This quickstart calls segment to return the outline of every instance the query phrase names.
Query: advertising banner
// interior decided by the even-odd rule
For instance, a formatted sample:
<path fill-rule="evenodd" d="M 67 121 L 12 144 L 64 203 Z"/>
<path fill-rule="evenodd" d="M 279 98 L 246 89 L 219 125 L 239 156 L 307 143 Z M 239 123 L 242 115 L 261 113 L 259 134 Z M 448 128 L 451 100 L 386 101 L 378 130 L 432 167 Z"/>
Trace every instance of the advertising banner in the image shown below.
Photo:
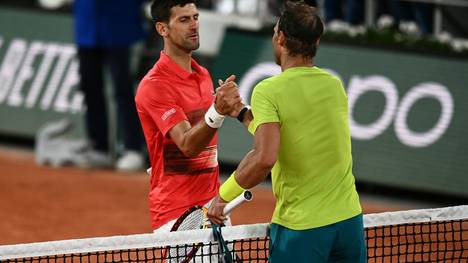
<path fill-rule="evenodd" d="M 79 133 L 79 128 L 82 124 L 82 114 L 84 110 L 83 95 L 78 89 L 79 78 L 78 73 L 78 64 L 76 58 L 76 49 L 73 43 L 72 28 L 72 20 L 71 16 L 33 11 L 28 11 L 12 9 L 0 9 L 0 133 L 24 137 L 33 137 L 41 126 L 46 122 L 67 118 L 75 123 L 75 134 Z"/>
<path fill-rule="evenodd" d="M 322 43 L 314 64 L 327 70 L 341 79 L 348 95 L 355 175 L 358 181 L 425 191 L 468 197 L 468 61 L 459 59 L 366 47 Z M 79 135 L 83 133 L 82 122 L 85 107 L 82 94 L 78 89 L 79 79 L 75 48 L 73 44 L 73 32 L 72 17 L 67 15 L 10 9 L 0 9 L 0 134 L 20 136 L 32 138 L 45 122 L 67 118 L 75 123 L 72 133 Z M 256 84 L 263 79 L 280 73 L 280 68 L 274 63 L 271 45 L 271 33 L 254 33 L 229 29 L 225 34 L 222 46 L 211 67 L 212 76 L 215 82 L 235 73 L 244 100 L 249 103 L 252 90 Z M 221 163 L 237 164 L 251 147 L 252 137 L 237 120 L 227 119 L 220 131 L 219 159 Z"/>
<path fill-rule="evenodd" d="M 342 81 L 348 95 L 355 175 L 358 181 L 374 183 L 385 185 L 464 196 L 468 196 L 468 70 L 468 61 L 404 52 L 322 43 L 319 49 L 315 64 L 338 76 Z M 226 33 L 220 53 L 212 68 L 213 79 L 224 79 L 231 74 L 236 74 L 242 96 L 248 103 L 252 90 L 257 83 L 267 77 L 280 73 L 280 68 L 274 64 L 271 45 L 271 35 L 262 35 L 231 30 Z M 236 120 L 227 120 L 220 131 L 220 159 L 236 165 L 251 147 L 252 138 Z"/>

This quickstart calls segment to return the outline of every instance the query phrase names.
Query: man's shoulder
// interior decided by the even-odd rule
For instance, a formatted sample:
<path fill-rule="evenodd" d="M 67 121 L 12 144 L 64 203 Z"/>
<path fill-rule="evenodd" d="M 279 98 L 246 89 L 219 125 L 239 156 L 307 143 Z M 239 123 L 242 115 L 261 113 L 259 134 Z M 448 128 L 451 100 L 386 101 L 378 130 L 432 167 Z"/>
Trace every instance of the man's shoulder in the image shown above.
<path fill-rule="evenodd" d="M 164 88 L 168 86 L 171 81 L 171 79 L 174 77 L 169 74 L 165 68 L 160 66 L 161 65 L 156 64 L 152 69 L 150 69 L 140 82 L 139 87 L 144 87 L 156 85 L 158 89 Z"/>
<path fill-rule="evenodd" d="M 280 77 L 280 75 L 276 75 L 264 79 L 257 84 L 255 88 L 257 88 L 261 89 L 266 88 L 272 86 L 276 86 L 277 84 L 282 82 L 282 80 Z"/>
<path fill-rule="evenodd" d="M 136 92 L 136 96 L 137 100 L 146 97 L 150 96 L 154 93 L 159 93 L 171 90 L 171 79 L 163 72 L 156 70 L 155 71 L 155 67 L 149 71 L 142 79 L 139 84 Z"/>
<path fill-rule="evenodd" d="M 278 75 L 272 76 L 264 79 L 257 84 L 254 88 L 254 92 L 257 93 L 262 93 L 272 95 L 278 93 L 276 92 L 281 92 L 282 88 L 289 85 L 290 80 L 286 78 L 285 78 L 280 74 Z"/>
<path fill-rule="evenodd" d="M 204 66 L 203 66 L 199 64 L 198 64 L 200 69 L 203 74 L 209 74 L 208 68 L 207 70 Z"/>
<path fill-rule="evenodd" d="M 277 77 L 279 76 L 277 75 L 263 79 L 254 86 L 253 90 L 253 94 L 257 94 L 261 93 L 267 95 L 271 95 L 280 85 L 281 87 L 281 79 Z"/>
<path fill-rule="evenodd" d="M 321 75 L 324 79 L 325 80 L 327 81 L 341 83 L 341 82 L 340 78 L 333 74 L 329 71 L 326 69 L 321 68 L 317 67 L 315 67 L 317 71 L 317 74 Z"/>

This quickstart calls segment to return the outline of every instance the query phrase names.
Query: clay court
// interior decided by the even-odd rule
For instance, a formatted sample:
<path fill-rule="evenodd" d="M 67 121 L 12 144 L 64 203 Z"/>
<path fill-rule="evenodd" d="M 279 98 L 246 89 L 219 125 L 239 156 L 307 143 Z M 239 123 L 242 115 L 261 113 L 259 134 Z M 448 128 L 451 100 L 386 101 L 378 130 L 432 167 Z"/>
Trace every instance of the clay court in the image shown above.
<path fill-rule="evenodd" d="M 39 166 L 35 164 L 33 152 L 26 150 L 17 150 L 2 148 L 0 152 L 0 183 L 1 187 L 0 196 L 0 210 L 2 214 L 0 224 L 0 245 L 68 239 L 148 233 L 151 231 L 147 200 L 147 195 L 149 188 L 149 178 L 144 172 L 136 173 L 120 173 L 110 170 L 86 170 L 73 167 L 58 168 Z M 232 214 L 233 224 L 244 224 L 269 222 L 274 206 L 274 198 L 269 186 L 265 185 L 253 189 L 254 199 L 251 203 L 244 204 Z M 412 206 L 380 201 L 376 201 L 361 195 L 361 200 L 365 213 L 408 209 Z"/>

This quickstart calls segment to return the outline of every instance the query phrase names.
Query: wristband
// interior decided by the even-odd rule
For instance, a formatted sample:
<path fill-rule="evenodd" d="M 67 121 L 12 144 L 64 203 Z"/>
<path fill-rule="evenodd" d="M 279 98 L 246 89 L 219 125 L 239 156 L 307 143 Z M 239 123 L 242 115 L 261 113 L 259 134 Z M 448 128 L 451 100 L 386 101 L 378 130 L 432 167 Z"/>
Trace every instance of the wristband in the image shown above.
<path fill-rule="evenodd" d="M 247 111 L 251 109 L 252 108 L 248 105 L 245 105 L 239 113 L 237 117 L 238 120 L 242 123 L 244 120 L 245 115 Z"/>
<path fill-rule="evenodd" d="M 209 127 L 214 128 L 216 129 L 221 127 L 225 118 L 225 116 L 224 115 L 220 115 L 216 110 L 213 103 L 212 105 L 211 105 L 211 106 L 205 114 L 204 118 L 206 123 Z"/>
<path fill-rule="evenodd" d="M 222 185 L 219 190 L 219 194 L 222 199 L 227 202 L 231 201 L 241 194 L 241 193 L 245 191 L 237 182 L 235 178 L 235 170 L 231 175 Z"/>

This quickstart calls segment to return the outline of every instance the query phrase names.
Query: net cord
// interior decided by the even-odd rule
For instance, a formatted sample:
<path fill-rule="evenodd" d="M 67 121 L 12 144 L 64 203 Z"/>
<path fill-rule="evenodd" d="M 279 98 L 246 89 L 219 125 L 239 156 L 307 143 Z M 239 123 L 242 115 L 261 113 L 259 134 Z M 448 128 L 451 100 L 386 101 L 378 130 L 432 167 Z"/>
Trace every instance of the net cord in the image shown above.
<path fill-rule="evenodd" d="M 202 242 L 206 243 L 215 241 L 211 229 L 202 229 L 200 230 L 191 230 L 176 232 L 171 232 L 166 235 L 156 234 L 145 234 L 81 239 L 31 243 L 27 244 L 7 245 L 0 246 L 0 260 L 19 258 L 35 257 L 57 255 L 87 253 L 104 251 L 151 248 L 157 246 L 159 247 Z M 468 219 L 468 205 L 431 209 L 423 209 L 373 214 L 368 214 L 364 215 L 364 227 L 370 227 L 434 221 L 442 221 Z M 268 235 L 269 224 L 265 223 L 263 224 L 237 225 L 223 229 L 223 235 L 226 241 L 264 237 Z"/>
<path fill-rule="evenodd" d="M 413 210 L 392 212 L 388 212 L 372 214 L 368 214 L 364 215 L 364 225 L 366 228 L 371 227 L 381 226 L 396 225 L 412 223 L 418 223 L 455 220 L 468 219 L 468 205 L 457 206 L 431 209 L 419 209 Z"/>
<path fill-rule="evenodd" d="M 211 229 L 202 229 L 200 230 L 191 230 L 167 233 L 167 235 L 155 234 L 144 234 L 121 236 L 91 238 L 70 240 L 31 243 L 27 244 L 9 245 L 0 246 L 0 260 L 18 258 L 35 257 L 57 255 L 86 253 L 104 251 L 150 248 L 155 247 L 172 246 L 186 244 L 215 242 Z M 268 224 L 254 224 L 250 225 L 241 225 L 224 228 L 223 235 L 226 240 L 236 240 L 241 239 L 263 237 L 267 236 Z"/>

